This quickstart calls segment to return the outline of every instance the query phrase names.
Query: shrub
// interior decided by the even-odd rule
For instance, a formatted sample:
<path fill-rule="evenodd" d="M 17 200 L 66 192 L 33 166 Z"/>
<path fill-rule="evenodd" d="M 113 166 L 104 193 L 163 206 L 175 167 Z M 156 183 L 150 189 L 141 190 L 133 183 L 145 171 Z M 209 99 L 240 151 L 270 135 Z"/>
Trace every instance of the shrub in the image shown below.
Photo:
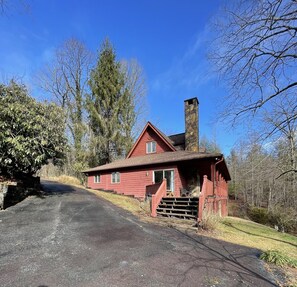
<path fill-rule="evenodd" d="M 22 176 L 31 176 L 51 159 L 56 164 L 61 164 L 65 156 L 67 140 L 64 133 L 65 131 L 64 117 L 63 112 L 60 108 L 53 104 L 43 103 L 38 102 L 30 96 L 25 86 L 16 83 L 12 81 L 9 85 L 0 84 L 0 170 L 2 175 L 11 178 L 19 178 Z"/>
<path fill-rule="evenodd" d="M 201 222 L 199 223 L 199 227 L 207 231 L 212 231 L 218 228 L 217 227 L 217 226 L 220 220 L 220 217 L 218 215 L 208 212 L 204 212 L 203 215 Z"/>
<path fill-rule="evenodd" d="M 269 211 L 265 208 L 253 207 L 249 207 L 248 210 L 248 216 L 251 220 L 261 224 L 268 225 L 274 228 L 277 228 L 278 231 L 284 232 L 288 232 L 293 234 L 297 234 L 297 216 L 296 211 L 290 209 L 286 209 L 285 212 L 282 208 L 278 207 L 271 211 Z"/>
<path fill-rule="evenodd" d="M 278 230 L 284 232 L 297 233 L 297 226 L 296 211 L 287 208 L 285 212 L 279 208 L 277 208 L 274 210 L 269 212 L 268 215 L 268 222 L 272 227 L 276 227 L 277 225 Z"/>
<path fill-rule="evenodd" d="M 297 268 L 297 260 L 289 257 L 281 253 L 280 251 L 276 250 L 269 250 L 267 251 L 262 253 L 260 257 L 260 259 L 261 259 L 269 263 L 273 263 L 280 267 L 289 266 L 295 268 Z"/>
<path fill-rule="evenodd" d="M 267 224 L 269 221 L 269 217 L 267 209 L 258 207 L 252 207 L 248 208 L 248 216 L 251 220 L 261 224 Z"/>

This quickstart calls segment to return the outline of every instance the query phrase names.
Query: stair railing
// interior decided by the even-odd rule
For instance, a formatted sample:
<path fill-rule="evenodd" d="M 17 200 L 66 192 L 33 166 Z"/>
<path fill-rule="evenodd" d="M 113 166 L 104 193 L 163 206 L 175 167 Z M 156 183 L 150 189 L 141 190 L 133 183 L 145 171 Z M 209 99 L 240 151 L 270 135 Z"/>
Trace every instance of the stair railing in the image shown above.
<path fill-rule="evenodd" d="M 207 176 L 205 175 L 204 174 L 202 188 L 201 192 L 199 196 L 198 213 L 198 219 L 197 217 L 198 222 L 201 222 L 203 217 L 203 213 L 205 208 L 208 209 L 207 203 L 208 197 L 212 195 L 213 193 L 213 185 L 212 181 L 208 180 Z M 207 211 L 208 213 L 208 210 Z"/>
<path fill-rule="evenodd" d="M 163 197 L 165 197 L 167 192 L 167 184 L 166 179 L 163 179 L 162 184 L 161 182 L 160 186 L 155 194 L 152 195 L 151 206 L 151 215 L 152 217 L 156 217 L 157 215 L 157 210 L 158 206 L 160 203 Z"/>

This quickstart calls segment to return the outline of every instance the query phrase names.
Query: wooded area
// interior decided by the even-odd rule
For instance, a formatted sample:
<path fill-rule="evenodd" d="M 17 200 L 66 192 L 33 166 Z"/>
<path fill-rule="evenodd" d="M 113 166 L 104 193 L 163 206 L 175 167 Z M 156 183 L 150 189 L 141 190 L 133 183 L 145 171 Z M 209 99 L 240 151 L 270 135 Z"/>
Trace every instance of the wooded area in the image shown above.
<path fill-rule="evenodd" d="M 117 158 L 125 157 L 133 144 L 135 135 L 145 107 L 145 84 L 142 69 L 136 60 L 119 62 L 116 57 L 115 51 L 108 39 L 104 41 L 99 52 L 97 60 L 82 42 L 75 39 L 70 39 L 57 49 L 54 60 L 43 68 L 37 76 L 40 87 L 51 97 L 52 103 L 39 103 L 31 97 L 27 89 L 24 85 L 13 80 L 8 84 L 1 84 L 0 89 L 0 147 L 1 151 L 0 160 L 0 175 L 7 177 L 20 177 L 26 174 L 31 176 L 44 166 L 40 174 L 48 176 L 66 174 L 82 179 L 82 170 L 88 167 L 108 163 Z"/>
<path fill-rule="evenodd" d="M 220 17 L 216 17 L 214 25 L 217 37 L 214 42 L 210 57 L 217 71 L 227 86 L 228 94 L 224 100 L 224 108 L 222 112 L 222 118 L 228 121 L 230 127 L 241 127 L 246 132 L 241 141 L 232 151 L 228 159 L 232 180 L 230 189 L 235 198 L 239 198 L 264 221 L 268 221 L 271 216 L 271 222 L 288 229 L 293 224 L 296 232 L 297 210 L 296 206 L 297 146 L 297 96 L 297 86 L 295 69 L 297 65 L 296 46 L 297 20 L 297 1 L 276 0 L 264 1 L 237 1 L 227 4 Z M 283 222 L 278 224 L 273 215 Z"/>
<path fill-rule="evenodd" d="M 108 39 L 103 42 L 97 58 L 90 52 L 84 44 L 76 39 L 70 39 L 56 50 L 54 61 L 44 67 L 38 75 L 38 81 L 41 88 L 52 96 L 54 100 L 63 110 L 66 116 L 66 133 L 69 145 L 65 163 L 62 170 L 57 172 L 77 177 L 82 179 L 81 171 L 88 167 L 108 163 L 115 159 L 125 157 L 133 143 L 146 106 L 146 95 L 145 82 L 142 69 L 136 60 L 124 61 L 119 61 L 116 56 L 115 50 Z"/>

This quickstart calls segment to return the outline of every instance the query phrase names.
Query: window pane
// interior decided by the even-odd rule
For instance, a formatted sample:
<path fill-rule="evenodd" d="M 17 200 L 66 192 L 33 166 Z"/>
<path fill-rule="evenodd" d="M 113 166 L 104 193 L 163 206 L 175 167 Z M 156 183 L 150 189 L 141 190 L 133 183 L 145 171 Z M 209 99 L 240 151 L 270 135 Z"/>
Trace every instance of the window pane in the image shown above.
<path fill-rule="evenodd" d="M 151 142 L 147 143 L 146 144 L 147 153 L 150 153 L 151 151 L 151 147 L 150 143 Z"/>
<path fill-rule="evenodd" d="M 100 181 L 100 175 L 95 175 L 94 178 L 94 183 L 99 183 Z"/>
<path fill-rule="evenodd" d="M 154 171 L 154 179 L 155 183 L 159 183 L 162 182 L 163 178 L 163 171 Z"/>
<path fill-rule="evenodd" d="M 146 145 L 146 153 L 152 153 L 156 152 L 156 142 L 154 141 L 150 142 L 147 142 Z"/>
<path fill-rule="evenodd" d="M 112 176 L 112 183 L 119 183 L 120 181 L 120 173 L 118 172 L 113 172 L 111 176 Z"/>
<path fill-rule="evenodd" d="M 152 142 L 152 152 L 156 152 L 156 142 Z"/>

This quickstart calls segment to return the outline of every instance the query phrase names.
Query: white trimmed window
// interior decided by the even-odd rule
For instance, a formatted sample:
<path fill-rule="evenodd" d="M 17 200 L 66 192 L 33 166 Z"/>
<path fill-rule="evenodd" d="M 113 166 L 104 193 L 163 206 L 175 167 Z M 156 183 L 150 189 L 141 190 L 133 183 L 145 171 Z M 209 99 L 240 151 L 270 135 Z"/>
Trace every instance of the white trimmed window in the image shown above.
<path fill-rule="evenodd" d="M 99 175 L 95 175 L 94 178 L 94 183 L 100 183 L 100 175 L 98 174 Z"/>
<path fill-rule="evenodd" d="M 114 183 L 120 183 L 120 173 L 118 172 L 113 172 L 111 175 L 111 182 Z"/>
<path fill-rule="evenodd" d="M 147 142 L 146 145 L 146 151 L 147 155 L 149 153 L 155 153 L 156 151 L 156 142 L 154 141 L 150 141 L 152 142 Z"/>

